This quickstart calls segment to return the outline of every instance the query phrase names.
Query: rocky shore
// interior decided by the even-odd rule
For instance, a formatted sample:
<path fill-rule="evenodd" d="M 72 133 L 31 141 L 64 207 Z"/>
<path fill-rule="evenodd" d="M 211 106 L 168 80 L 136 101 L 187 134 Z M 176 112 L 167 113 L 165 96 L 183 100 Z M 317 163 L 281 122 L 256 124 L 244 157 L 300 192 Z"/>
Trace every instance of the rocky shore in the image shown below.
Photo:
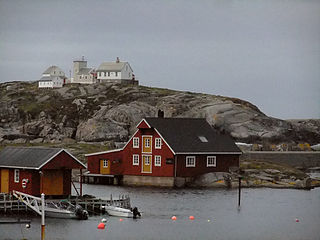
<path fill-rule="evenodd" d="M 235 173 L 225 173 L 221 172 L 204 174 L 195 179 L 187 185 L 191 187 L 208 187 L 213 188 L 217 187 L 238 188 L 239 184 L 239 176 L 241 176 L 241 183 L 242 187 L 247 187 L 251 188 L 258 187 L 281 188 L 306 189 L 310 189 L 316 187 L 320 187 L 320 177 L 312 177 L 303 171 L 289 166 L 270 163 L 269 162 L 255 161 L 241 161 L 241 174 Z"/>

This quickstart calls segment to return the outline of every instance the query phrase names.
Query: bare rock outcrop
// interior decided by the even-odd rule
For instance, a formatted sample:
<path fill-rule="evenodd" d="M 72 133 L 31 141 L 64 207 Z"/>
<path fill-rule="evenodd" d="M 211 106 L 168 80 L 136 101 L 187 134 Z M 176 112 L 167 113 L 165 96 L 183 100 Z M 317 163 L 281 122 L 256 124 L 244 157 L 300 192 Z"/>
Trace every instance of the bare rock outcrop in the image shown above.
<path fill-rule="evenodd" d="M 320 120 L 284 120 L 272 118 L 265 115 L 254 105 L 244 100 L 206 94 L 186 92 L 140 86 L 134 86 L 114 84 L 74 85 L 70 84 L 60 89 L 38 89 L 36 83 L 26 82 L 15 82 L 10 84 L 5 83 L 0 84 L 0 141 L 10 141 L 15 140 L 21 136 L 28 141 L 60 142 L 64 139 L 71 139 L 88 142 L 107 141 L 126 141 L 135 130 L 136 126 L 143 117 L 154 117 L 159 109 L 163 110 L 165 117 L 177 117 L 206 118 L 209 123 L 218 130 L 229 132 L 236 141 L 251 143 L 261 143 L 265 142 L 276 143 L 294 143 L 307 142 L 311 144 L 318 144 L 320 137 Z"/>

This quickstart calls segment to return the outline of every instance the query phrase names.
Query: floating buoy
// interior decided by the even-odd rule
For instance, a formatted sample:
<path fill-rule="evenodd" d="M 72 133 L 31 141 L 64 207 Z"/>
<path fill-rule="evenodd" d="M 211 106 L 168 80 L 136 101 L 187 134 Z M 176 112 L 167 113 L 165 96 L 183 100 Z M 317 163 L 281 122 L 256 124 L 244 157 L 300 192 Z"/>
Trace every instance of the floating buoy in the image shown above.
<path fill-rule="evenodd" d="M 26 224 L 25 226 L 28 230 L 31 226 L 30 224 Z"/>
<path fill-rule="evenodd" d="M 121 222 L 124 220 L 121 218 L 118 220 Z"/>
<path fill-rule="evenodd" d="M 177 217 L 176 216 L 172 216 L 171 219 L 175 221 L 176 219 L 177 221 Z"/>
<path fill-rule="evenodd" d="M 189 216 L 190 221 L 191 220 L 194 220 L 195 218 L 195 217 L 191 215 L 192 216 Z"/>
<path fill-rule="evenodd" d="M 296 218 L 295 220 L 296 222 L 300 222 L 299 219 Z"/>
<path fill-rule="evenodd" d="M 99 223 L 97 228 L 100 229 L 105 229 L 105 224 L 101 222 L 102 223 Z"/>
<path fill-rule="evenodd" d="M 210 219 L 206 220 L 209 222 L 210 222 Z"/>
<path fill-rule="evenodd" d="M 102 223 L 106 223 L 107 221 L 107 219 L 103 218 L 101 221 Z"/>

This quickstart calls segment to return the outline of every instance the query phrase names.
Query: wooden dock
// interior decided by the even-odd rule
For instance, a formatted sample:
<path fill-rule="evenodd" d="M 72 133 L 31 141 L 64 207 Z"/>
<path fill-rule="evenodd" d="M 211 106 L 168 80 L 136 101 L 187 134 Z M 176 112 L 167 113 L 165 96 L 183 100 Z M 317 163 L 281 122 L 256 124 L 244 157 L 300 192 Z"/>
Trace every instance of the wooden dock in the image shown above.
<path fill-rule="evenodd" d="M 93 197 L 72 197 L 69 199 L 49 199 L 54 202 L 64 201 L 68 201 L 74 205 L 79 205 L 89 212 L 90 215 L 95 215 L 104 214 L 105 212 L 104 206 L 109 205 L 121 207 L 129 209 L 131 206 L 130 201 L 130 197 L 127 195 L 119 195 L 119 199 L 113 199 L 111 194 L 110 199 L 106 200 Z M 0 193 L 0 213 L 10 214 L 25 213 L 27 212 L 34 213 L 34 211 L 26 206 L 23 202 L 20 201 L 11 194 Z"/>
<path fill-rule="evenodd" d="M 21 202 L 12 195 L 13 194 L 0 193 L 0 213 L 8 213 L 27 212 L 31 212 L 32 210 L 28 208 L 25 204 Z"/>

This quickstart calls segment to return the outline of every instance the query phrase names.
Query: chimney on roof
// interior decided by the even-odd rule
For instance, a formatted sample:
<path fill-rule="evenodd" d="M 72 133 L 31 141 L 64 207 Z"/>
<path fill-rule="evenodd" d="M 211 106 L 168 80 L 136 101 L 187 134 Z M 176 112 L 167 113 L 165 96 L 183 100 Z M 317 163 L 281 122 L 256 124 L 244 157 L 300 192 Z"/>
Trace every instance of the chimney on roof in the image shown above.
<path fill-rule="evenodd" d="M 120 61 L 119 57 L 117 57 L 116 62 L 117 63 L 121 62 Z"/>
<path fill-rule="evenodd" d="M 158 111 L 158 118 L 164 118 L 164 110 L 163 112 L 160 108 Z"/>
<path fill-rule="evenodd" d="M 84 56 L 82 56 L 82 61 L 84 61 Z"/>

